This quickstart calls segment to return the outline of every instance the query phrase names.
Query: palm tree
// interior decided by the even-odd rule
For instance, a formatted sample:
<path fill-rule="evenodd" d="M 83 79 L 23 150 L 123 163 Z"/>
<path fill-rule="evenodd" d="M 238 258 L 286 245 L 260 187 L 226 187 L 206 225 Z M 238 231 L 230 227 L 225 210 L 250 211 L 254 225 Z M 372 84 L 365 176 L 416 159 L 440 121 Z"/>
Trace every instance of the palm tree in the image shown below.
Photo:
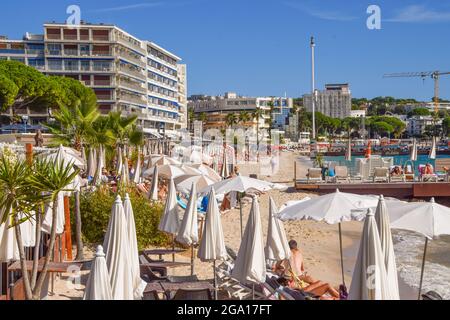
<path fill-rule="evenodd" d="M 197 118 L 199 122 L 200 121 L 201 121 L 203 125 L 207 120 L 207 118 L 208 118 L 206 113 L 204 112 L 203 112 L 199 114 Z"/>
<path fill-rule="evenodd" d="M 239 122 L 240 120 L 243 124 L 249 121 L 250 121 L 251 117 L 248 111 L 241 111 L 239 114 Z"/>
<path fill-rule="evenodd" d="M 191 131 L 193 128 L 193 123 L 195 119 L 195 115 L 194 108 L 190 107 L 190 109 L 189 107 L 187 111 L 188 121 L 188 127 Z"/>
<path fill-rule="evenodd" d="M 62 105 L 52 114 L 56 121 L 55 123 L 49 123 L 45 125 L 54 136 L 54 144 L 59 145 L 61 144 L 72 147 L 79 151 L 86 142 L 89 136 L 92 135 L 92 127 L 94 122 L 101 116 L 95 103 L 90 103 L 82 99 L 78 104 L 73 107 L 69 107 Z"/>
<path fill-rule="evenodd" d="M 109 124 L 111 132 L 113 133 L 116 139 L 116 143 L 122 146 L 126 144 L 133 126 L 136 122 L 138 118 L 137 114 L 126 117 L 122 117 L 121 111 L 118 112 L 110 112 L 108 116 L 109 118 Z"/>
<path fill-rule="evenodd" d="M 52 221 L 56 221 L 58 206 L 58 193 L 65 190 L 75 177 L 79 174 L 79 170 L 74 169 L 72 165 L 66 166 L 63 161 L 58 164 L 48 160 L 37 159 L 32 165 L 21 159 L 13 161 L 3 155 L 0 159 L 0 206 L 3 212 L 0 223 L 4 223 L 9 219 L 13 221 L 23 277 L 25 296 L 27 300 L 38 300 L 41 295 L 42 286 L 47 275 L 50 259 L 53 252 L 56 238 L 56 223 L 52 223 L 49 246 L 44 259 L 44 264 L 38 275 L 39 247 L 41 225 L 43 219 L 40 208 L 45 202 L 53 202 Z M 25 265 L 26 258 L 22 238 L 20 224 L 30 219 L 35 219 L 36 240 L 31 277 Z"/>
<path fill-rule="evenodd" d="M 273 121 L 274 104 L 273 98 L 268 104 L 268 105 L 270 109 L 269 120 L 268 125 L 269 123 L 269 136 L 271 140 L 271 136 Z"/>
<path fill-rule="evenodd" d="M 260 118 L 264 115 L 264 111 L 262 108 L 258 107 L 253 111 L 252 115 L 253 119 L 256 119 L 257 131 L 256 136 L 257 134 L 257 147 L 259 151 L 259 130 Z"/>
<path fill-rule="evenodd" d="M 69 191 L 68 187 L 73 181 L 80 171 L 79 169 L 75 169 L 72 164 L 68 164 L 63 161 L 56 163 L 52 160 L 45 160 L 37 158 L 33 167 L 33 174 L 28 177 L 27 181 L 32 188 L 40 193 L 44 193 L 49 195 L 49 201 L 53 203 L 52 210 L 52 221 L 57 221 L 58 205 L 58 195 L 60 192 Z M 49 246 L 44 259 L 44 265 L 33 290 L 33 299 L 37 300 L 40 298 L 42 286 L 43 286 L 48 269 L 51 256 L 53 252 L 56 238 L 56 223 L 52 223 Z"/>
<path fill-rule="evenodd" d="M 227 126 L 231 127 L 238 122 L 238 118 L 235 113 L 231 113 L 227 114 L 225 119 Z"/>

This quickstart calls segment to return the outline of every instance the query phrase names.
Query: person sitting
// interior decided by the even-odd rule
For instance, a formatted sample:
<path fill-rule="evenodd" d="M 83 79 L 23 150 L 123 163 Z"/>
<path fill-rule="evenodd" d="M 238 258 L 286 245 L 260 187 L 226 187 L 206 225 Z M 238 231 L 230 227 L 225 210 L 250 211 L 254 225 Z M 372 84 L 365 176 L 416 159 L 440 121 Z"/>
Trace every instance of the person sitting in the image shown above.
<path fill-rule="evenodd" d="M 432 175 L 434 174 L 434 170 L 432 165 L 429 163 L 428 162 L 425 166 L 424 174 L 428 175 Z"/>
<path fill-rule="evenodd" d="M 404 173 L 403 172 L 400 166 L 394 166 L 394 168 L 392 170 L 390 174 L 392 175 L 390 176 L 400 176 Z"/>
<path fill-rule="evenodd" d="M 315 279 L 308 275 L 304 268 L 303 256 L 298 247 L 296 240 L 290 240 L 289 245 L 291 252 L 291 258 L 278 262 L 275 267 L 275 272 L 290 279 L 290 287 L 304 290 L 305 292 L 309 292 L 321 297 L 321 299 L 339 299 L 340 297 L 339 292 L 329 284 Z"/>

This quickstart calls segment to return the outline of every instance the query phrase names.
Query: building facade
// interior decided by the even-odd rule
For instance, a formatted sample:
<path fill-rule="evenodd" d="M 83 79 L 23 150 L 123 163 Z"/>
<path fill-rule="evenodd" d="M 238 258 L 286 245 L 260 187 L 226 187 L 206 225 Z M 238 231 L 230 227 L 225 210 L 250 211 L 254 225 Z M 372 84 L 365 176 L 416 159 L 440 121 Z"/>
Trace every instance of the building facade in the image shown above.
<path fill-rule="evenodd" d="M 439 119 L 435 121 L 433 117 L 431 116 L 413 116 L 407 120 L 407 129 L 406 129 L 409 136 L 420 136 L 424 134 L 428 127 L 431 127 L 435 125 L 437 126 L 441 126 L 442 125 L 442 121 L 443 120 Z"/>
<path fill-rule="evenodd" d="M 321 91 L 316 91 L 315 98 L 315 111 L 320 112 L 325 115 L 329 117 L 338 118 L 342 119 L 350 116 L 351 108 L 351 93 L 348 84 L 325 84 L 325 90 Z M 312 112 L 312 94 L 307 94 L 303 96 L 303 104 L 307 112 Z"/>
<path fill-rule="evenodd" d="M 355 118 L 365 118 L 366 116 L 366 110 L 351 110 L 350 113 L 350 117 Z"/>
<path fill-rule="evenodd" d="M 194 95 L 189 98 L 188 108 L 192 108 L 197 118 L 203 121 L 203 127 L 205 130 L 214 128 L 221 130 L 231 127 L 227 121 L 228 114 L 234 114 L 236 122 L 231 126 L 235 128 L 256 128 L 268 130 L 270 128 L 280 130 L 284 130 L 284 125 L 289 114 L 293 106 L 293 100 L 289 98 L 257 97 L 243 97 L 231 92 L 221 96 L 214 96 Z M 253 115 L 257 109 L 262 110 L 259 120 Z"/>
<path fill-rule="evenodd" d="M 100 113 L 105 114 L 111 111 L 120 111 L 124 116 L 138 115 L 138 123 L 145 133 L 153 134 L 164 133 L 170 134 L 185 126 L 186 110 L 186 67 L 178 63 L 182 59 L 152 42 L 142 40 L 113 25 L 83 23 L 77 27 L 54 23 L 44 24 L 44 35 L 26 34 L 22 40 L 10 40 L 5 37 L 0 38 L 0 59 L 14 60 L 22 62 L 37 69 L 45 74 L 69 77 L 80 81 L 93 89 L 97 97 Z M 32 125 L 48 120 L 51 115 L 43 109 L 40 115 L 31 110 L 18 110 L 23 113 L 27 112 Z M 178 75 L 180 69 L 182 76 Z"/>

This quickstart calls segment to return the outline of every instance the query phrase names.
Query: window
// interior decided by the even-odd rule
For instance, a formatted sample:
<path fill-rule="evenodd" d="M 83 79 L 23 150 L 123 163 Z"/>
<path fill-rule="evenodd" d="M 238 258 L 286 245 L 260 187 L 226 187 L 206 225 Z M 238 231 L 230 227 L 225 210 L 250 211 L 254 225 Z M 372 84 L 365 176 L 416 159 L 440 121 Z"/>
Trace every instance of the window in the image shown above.
<path fill-rule="evenodd" d="M 87 44 L 84 44 L 80 45 L 80 55 L 84 56 L 88 56 L 90 53 L 90 46 Z"/>
<path fill-rule="evenodd" d="M 64 63 L 64 69 L 70 71 L 77 71 L 78 69 L 78 64 L 79 64 L 77 60 L 65 60 Z"/>
<path fill-rule="evenodd" d="M 49 56 L 50 55 L 61 55 L 61 45 L 59 44 L 48 44 L 47 48 Z"/>
<path fill-rule="evenodd" d="M 88 60 L 83 60 L 79 63 L 81 63 L 81 71 L 89 71 L 90 69 L 90 61 Z"/>
<path fill-rule="evenodd" d="M 49 70 L 62 70 L 62 61 L 60 60 L 48 60 L 48 66 Z"/>

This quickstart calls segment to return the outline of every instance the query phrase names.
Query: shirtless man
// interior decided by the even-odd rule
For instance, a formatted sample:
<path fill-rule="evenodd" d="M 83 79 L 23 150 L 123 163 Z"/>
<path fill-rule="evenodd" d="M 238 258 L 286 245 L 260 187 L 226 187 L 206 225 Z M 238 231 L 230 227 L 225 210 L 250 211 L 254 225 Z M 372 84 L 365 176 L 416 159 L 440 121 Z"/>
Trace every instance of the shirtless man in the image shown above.
<path fill-rule="evenodd" d="M 310 292 L 325 299 L 327 297 L 321 297 L 328 293 L 331 299 L 339 299 L 339 292 L 335 289 L 329 284 L 314 279 L 305 272 L 304 264 L 303 260 L 303 256 L 298 248 L 297 242 L 294 240 L 289 241 L 289 246 L 291 250 L 291 255 L 289 260 L 285 260 L 278 263 L 275 267 L 277 271 L 280 271 L 285 274 L 290 274 L 292 281 L 292 285 L 296 286 L 300 285 L 300 289 L 304 290 L 306 292 Z"/>

